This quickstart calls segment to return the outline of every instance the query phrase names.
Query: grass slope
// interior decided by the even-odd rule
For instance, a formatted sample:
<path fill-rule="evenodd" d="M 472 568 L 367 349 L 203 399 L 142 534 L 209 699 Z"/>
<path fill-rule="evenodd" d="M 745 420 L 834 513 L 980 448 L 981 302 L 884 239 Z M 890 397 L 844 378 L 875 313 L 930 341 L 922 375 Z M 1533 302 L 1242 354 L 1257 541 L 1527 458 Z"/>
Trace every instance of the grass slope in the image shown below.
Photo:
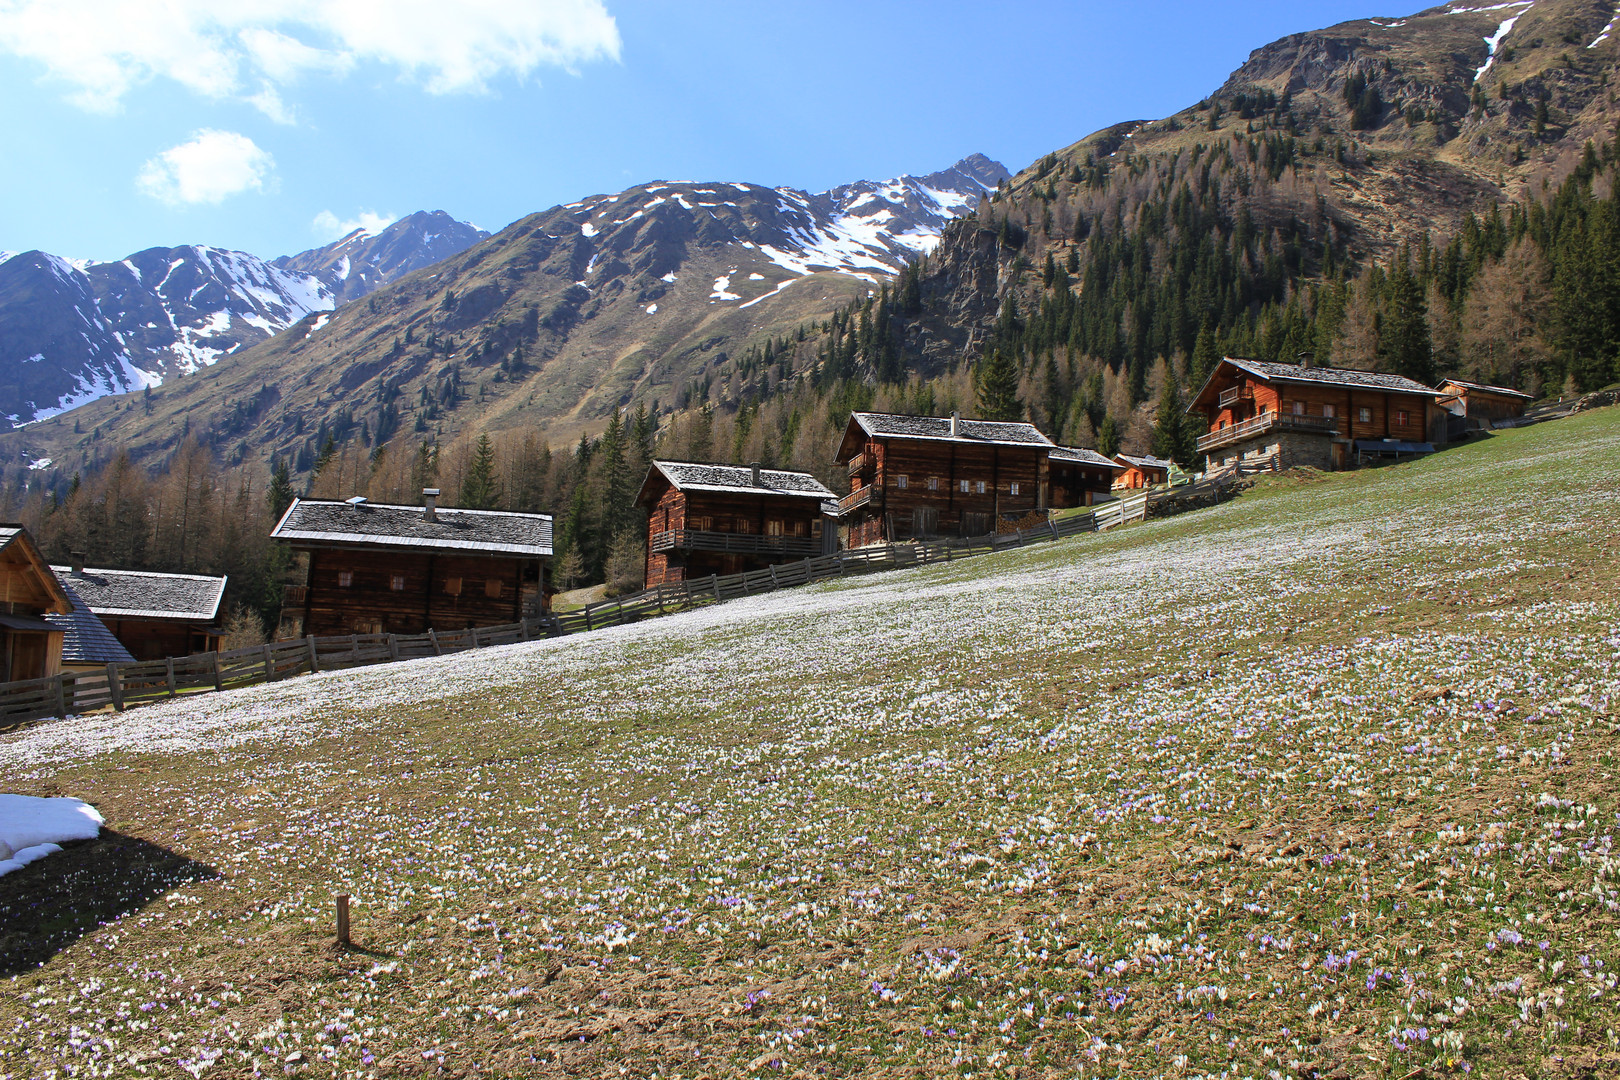
<path fill-rule="evenodd" d="M 1233 1076 L 1612 1076 L 1620 950 L 1615 757 L 1620 739 L 1620 410 L 1610 408 L 1378 471 L 1268 482 L 1224 507 L 1061 544 L 743 601 L 592 635 L 217 695 L 118 716 L 49 724 L 0 740 L 0 767 L 23 792 L 72 794 L 97 802 L 115 833 L 0 879 L 0 957 L 17 973 L 0 996 L 0 1072 L 9 1075 L 473 1075 L 1008 1075 Z M 356 894 L 355 951 L 331 945 L 333 895 Z"/>

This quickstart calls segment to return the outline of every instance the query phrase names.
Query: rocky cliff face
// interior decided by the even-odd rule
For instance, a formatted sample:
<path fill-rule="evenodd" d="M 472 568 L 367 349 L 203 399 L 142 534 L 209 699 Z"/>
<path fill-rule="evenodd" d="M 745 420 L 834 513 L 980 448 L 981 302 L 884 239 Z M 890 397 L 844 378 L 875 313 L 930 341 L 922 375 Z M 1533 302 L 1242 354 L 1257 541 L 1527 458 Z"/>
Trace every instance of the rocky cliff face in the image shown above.
<path fill-rule="evenodd" d="M 419 212 L 409 215 L 376 232 L 357 229 L 329 245 L 273 260 L 272 265 L 279 269 L 315 277 L 331 291 L 339 304 L 357 299 L 413 271 L 452 256 L 487 238 L 490 234 L 466 222 L 458 221 L 443 211 Z"/>

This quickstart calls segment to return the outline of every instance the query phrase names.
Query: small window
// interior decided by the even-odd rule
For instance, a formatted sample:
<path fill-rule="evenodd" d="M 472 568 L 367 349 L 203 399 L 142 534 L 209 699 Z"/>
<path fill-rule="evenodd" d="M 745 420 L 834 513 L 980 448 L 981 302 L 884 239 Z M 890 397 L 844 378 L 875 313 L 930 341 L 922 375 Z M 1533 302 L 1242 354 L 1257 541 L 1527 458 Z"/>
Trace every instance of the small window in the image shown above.
<path fill-rule="evenodd" d="M 938 487 L 938 478 L 932 476 L 927 478 L 926 485 L 928 491 L 937 491 Z"/>
<path fill-rule="evenodd" d="M 1358 420 L 1362 423 L 1372 423 L 1372 410 L 1367 407 L 1360 407 L 1358 411 Z"/>
<path fill-rule="evenodd" d="M 1303 416 L 1305 412 L 1305 402 L 1296 399 L 1292 404 L 1292 414 L 1299 416 Z"/>
<path fill-rule="evenodd" d="M 690 519 L 690 529 L 697 531 L 710 531 L 712 527 L 712 522 L 710 516 L 697 516 Z"/>
<path fill-rule="evenodd" d="M 771 519 L 766 521 L 766 536 L 779 537 L 785 535 L 784 522 L 776 519 Z"/>
<path fill-rule="evenodd" d="M 908 474 L 898 474 L 896 477 L 896 487 L 901 490 L 906 490 L 908 486 Z"/>
<path fill-rule="evenodd" d="M 1020 493 L 1020 486 L 1019 482 L 1011 482 L 1009 486 L 1009 494 L 1015 496 Z"/>
<path fill-rule="evenodd" d="M 753 520 L 743 517 L 738 517 L 735 521 L 735 532 L 739 534 L 748 534 L 753 532 Z"/>
<path fill-rule="evenodd" d="M 350 588 L 353 584 L 353 572 L 345 570 L 338 573 L 338 586 L 341 588 Z"/>
<path fill-rule="evenodd" d="M 970 490 L 970 481 L 964 479 L 959 481 L 959 490 L 963 493 L 968 493 Z"/>
<path fill-rule="evenodd" d="M 499 598 L 502 594 L 503 582 L 499 579 L 487 579 L 485 583 L 485 592 L 487 597 L 492 598 Z"/>
<path fill-rule="evenodd" d="M 975 482 L 975 489 L 977 494 L 982 494 L 986 493 L 987 487 L 986 482 L 982 480 Z"/>
<path fill-rule="evenodd" d="M 406 580 L 405 575 L 399 574 L 395 574 L 391 576 L 391 587 L 392 591 L 404 591 L 406 587 Z"/>
<path fill-rule="evenodd" d="M 462 593 L 462 579 L 459 577 L 449 577 L 444 580 L 444 591 L 447 595 L 458 596 Z"/>
<path fill-rule="evenodd" d="M 1398 425 L 1405 426 L 1408 422 L 1408 412 L 1405 410 L 1397 410 L 1396 415 L 1396 422 Z"/>
<path fill-rule="evenodd" d="M 1335 407 L 1331 404 L 1323 404 L 1323 417 L 1328 418 L 1335 418 Z"/>

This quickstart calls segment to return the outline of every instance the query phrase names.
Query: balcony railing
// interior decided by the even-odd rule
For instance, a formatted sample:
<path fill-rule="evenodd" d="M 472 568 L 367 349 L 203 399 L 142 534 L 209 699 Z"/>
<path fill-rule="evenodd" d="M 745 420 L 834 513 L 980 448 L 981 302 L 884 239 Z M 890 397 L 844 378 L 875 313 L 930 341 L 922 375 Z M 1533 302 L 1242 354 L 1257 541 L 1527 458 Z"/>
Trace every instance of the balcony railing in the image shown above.
<path fill-rule="evenodd" d="M 669 530 L 652 534 L 649 546 L 651 552 L 656 553 L 676 550 L 775 555 L 812 556 L 820 553 L 821 543 L 815 538 L 684 530 Z"/>
<path fill-rule="evenodd" d="M 847 470 L 847 474 L 852 477 L 861 473 L 867 469 L 872 463 L 872 459 L 864 453 L 853 456 L 848 463 Z"/>
<path fill-rule="evenodd" d="M 1234 425 L 1212 431 L 1198 440 L 1197 451 L 1203 453 L 1273 431 L 1283 431 L 1330 435 L 1338 433 L 1338 419 L 1330 417 L 1318 417 L 1281 413 L 1267 412 Z"/>
<path fill-rule="evenodd" d="M 1226 388 L 1220 392 L 1218 400 L 1219 407 L 1225 408 L 1240 400 L 1253 398 L 1253 390 L 1245 384 Z"/>
<path fill-rule="evenodd" d="M 870 502 L 874 489 L 873 485 L 867 484 L 840 499 L 839 503 L 840 509 L 840 514 L 846 514 L 853 510 L 865 505 Z"/>

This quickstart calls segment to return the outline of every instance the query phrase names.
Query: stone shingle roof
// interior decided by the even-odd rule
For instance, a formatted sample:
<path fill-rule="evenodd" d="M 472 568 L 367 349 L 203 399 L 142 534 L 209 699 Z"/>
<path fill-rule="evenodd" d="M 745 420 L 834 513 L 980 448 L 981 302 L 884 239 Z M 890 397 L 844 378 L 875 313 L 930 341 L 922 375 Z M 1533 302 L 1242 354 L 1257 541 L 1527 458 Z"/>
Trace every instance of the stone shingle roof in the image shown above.
<path fill-rule="evenodd" d="M 87 568 L 77 573 L 67 566 L 53 565 L 51 569 L 59 580 L 78 594 L 97 616 L 211 622 L 217 618 L 227 581 L 225 577 Z"/>
<path fill-rule="evenodd" d="M 1121 471 L 1123 467 L 1113 460 L 1093 450 L 1058 446 L 1048 454 L 1049 460 L 1075 463 Z"/>
<path fill-rule="evenodd" d="M 1485 393 L 1502 395 L 1520 398 L 1527 401 L 1535 400 L 1532 395 L 1508 388 L 1485 384 L 1480 384 L 1457 379 L 1447 378 L 1442 384 Z"/>
<path fill-rule="evenodd" d="M 951 436 L 951 422 L 950 418 L 909 416 L 890 414 L 858 412 L 851 416 L 869 436 L 911 438 L 981 444 L 1054 446 L 1050 439 L 1031 424 L 1020 422 L 1001 422 L 961 419 L 960 435 Z"/>
<path fill-rule="evenodd" d="M 1313 383 L 1434 396 L 1436 390 L 1403 376 L 1385 373 L 1240 359 L 1227 357 L 1226 362 L 1268 381 L 1286 381 L 1300 383 Z"/>
<path fill-rule="evenodd" d="M 119 662 L 133 662 L 134 658 L 95 614 L 66 578 L 59 573 L 58 577 L 74 609 L 69 614 L 48 614 L 44 617 L 47 622 L 63 630 L 62 662 L 66 664 L 101 664 Z"/>
<path fill-rule="evenodd" d="M 653 461 L 652 470 L 662 474 L 678 491 L 696 490 L 815 498 L 821 500 L 836 499 L 835 494 L 809 473 L 760 469 L 760 486 L 753 485 L 751 467 L 680 462 Z"/>
<path fill-rule="evenodd" d="M 1166 470 L 1172 468 L 1173 462 L 1148 455 L 1134 456 L 1136 455 L 1117 454 L 1115 460 L 1122 461 L 1139 468 L 1146 468 Z"/>
<path fill-rule="evenodd" d="M 552 556 L 552 517 L 548 515 L 438 507 L 433 521 L 426 520 L 423 507 L 368 503 L 353 505 L 345 501 L 295 499 L 271 534 L 274 539 L 330 544 L 451 551 L 535 557 Z"/>

